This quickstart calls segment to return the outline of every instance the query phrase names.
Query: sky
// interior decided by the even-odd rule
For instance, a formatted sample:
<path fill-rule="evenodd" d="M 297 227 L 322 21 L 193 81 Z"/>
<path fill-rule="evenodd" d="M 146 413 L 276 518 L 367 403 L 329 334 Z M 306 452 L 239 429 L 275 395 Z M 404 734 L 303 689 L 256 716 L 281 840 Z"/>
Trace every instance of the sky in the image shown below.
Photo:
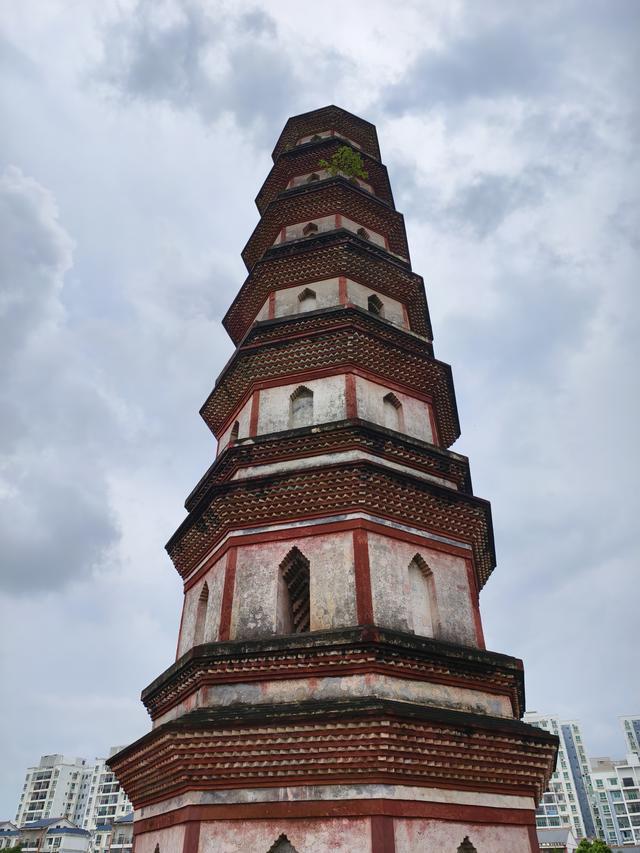
<path fill-rule="evenodd" d="M 14 817 L 26 767 L 55 752 L 92 758 L 149 730 L 139 692 L 174 660 L 183 591 L 163 546 L 185 515 L 183 501 L 213 459 L 216 443 L 197 413 L 233 348 L 220 322 L 247 273 L 239 255 L 259 217 L 253 201 L 271 165 L 270 152 L 288 116 L 333 103 L 375 122 L 398 206 L 405 216 L 414 270 L 425 277 L 438 358 L 452 364 L 463 434 L 453 448 L 470 457 L 475 493 L 492 501 L 498 564 L 480 599 L 488 648 L 524 658 L 528 709 L 581 720 L 589 755 L 623 754 L 620 714 L 638 713 L 638 405 L 640 244 L 639 155 L 640 4 L 634 0 L 540 0 L 534 4 L 487 0 L 327 2 L 310 16 L 308 2 L 237 0 L 23 0 L 0 5 L 0 681 L 0 819 Z"/>

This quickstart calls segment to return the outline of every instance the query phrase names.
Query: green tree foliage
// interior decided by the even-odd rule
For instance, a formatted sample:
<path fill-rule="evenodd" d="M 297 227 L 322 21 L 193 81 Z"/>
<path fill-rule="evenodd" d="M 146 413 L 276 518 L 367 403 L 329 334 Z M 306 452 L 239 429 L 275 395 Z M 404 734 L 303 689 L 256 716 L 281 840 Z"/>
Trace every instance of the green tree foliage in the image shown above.
<path fill-rule="evenodd" d="M 352 177 L 365 179 L 368 178 L 368 173 L 364 170 L 363 161 L 360 153 L 346 145 L 342 145 L 333 154 L 330 161 L 323 159 L 319 161 L 319 166 L 324 169 L 328 170 L 333 177 L 340 174 L 350 178 Z"/>
<path fill-rule="evenodd" d="M 611 848 L 603 841 L 599 839 L 592 841 L 583 838 L 576 849 L 576 853 L 612 853 Z"/>

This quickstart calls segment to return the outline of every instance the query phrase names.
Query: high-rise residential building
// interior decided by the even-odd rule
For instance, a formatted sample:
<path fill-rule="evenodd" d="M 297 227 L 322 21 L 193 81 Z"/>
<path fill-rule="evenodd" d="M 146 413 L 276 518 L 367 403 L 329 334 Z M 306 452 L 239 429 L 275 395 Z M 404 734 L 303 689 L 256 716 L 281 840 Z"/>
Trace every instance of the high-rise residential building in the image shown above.
<path fill-rule="evenodd" d="M 640 757 L 640 716 L 624 716 L 620 717 L 620 722 L 624 733 L 625 741 L 625 752 L 631 752 Z"/>
<path fill-rule="evenodd" d="M 16 815 L 16 823 L 20 826 L 37 821 L 53 818 L 67 818 L 82 828 L 92 831 L 100 824 L 111 824 L 116 817 L 121 817 L 132 810 L 132 806 L 111 770 L 106 764 L 106 758 L 98 758 L 91 762 L 86 759 L 55 754 L 42 756 L 37 766 L 28 768 Z M 121 747 L 113 747 L 108 755 L 114 755 Z"/>
<path fill-rule="evenodd" d="M 95 830 L 97 826 L 111 825 L 116 818 L 120 818 L 133 810 L 131 804 L 113 772 L 106 763 L 107 758 L 96 758 L 91 770 L 84 813 L 81 824 L 84 829 Z M 109 752 L 109 757 L 117 753 L 123 747 L 112 747 Z"/>
<path fill-rule="evenodd" d="M 289 119 L 276 145 L 273 167 L 256 199 L 261 217 L 242 254 L 249 273 L 223 322 L 237 347 L 200 412 L 218 441 L 218 457 L 187 500 L 188 515 L 166 547 L 185 585 L 177 660 L 142 693 L 153 730 L 109 760 L 135 806 L 136 848 L 142 851 L 257 853 L 331 850 L 335 853 L 414 853 L 419 850 L 506 853 L 538 851 L 534 810 L 554 767 L 558 738 L 524 722 L 523 662 L 485 649 L 478 598 L 495 565 L 490 506 L 473 494 L 467 458 L 449 449 L 460 433 L 451 368 L 435 358 L 423 280 L 412 269 L 403 217 L 396 208 L 373 124 L 332 106 Z"/>
<path fill-rule="evenodd" d="M 28 768 L 16 815 L 16 822 L 19 826 L 39 820 L 56 817 L 64 817 L 77 823 L 81 820 L 86 800 L 87 782 L 92 770 L 85 759 L 65 756 L 61 754 L 43 755 L 38 765 Z"/>
<path fill-rule="evenodd" d="M 539 828 L 569 826 L 573 829 L 578 838 L 594 836 L 595 830 L 594 816 L 592 810 L 592 793 L 591 770 L 586 753 L 579 723 L 575 721 L 564 721 L 554 715 L 527 712 L 523 717 L 526 722 L 557 735 L 560 739 L 557 763 L 549 785 L 536 812 L 536 823 Z"/>
<path fill-rule="evenodd" d="M 596 758 L 591 760 L 591 775 L 593 782 L 593 797 L 597 834 L 609 844 L 640 844 L 640 755 L 631 751 L 624 760 L 615 760 L 608 758 Z"/>

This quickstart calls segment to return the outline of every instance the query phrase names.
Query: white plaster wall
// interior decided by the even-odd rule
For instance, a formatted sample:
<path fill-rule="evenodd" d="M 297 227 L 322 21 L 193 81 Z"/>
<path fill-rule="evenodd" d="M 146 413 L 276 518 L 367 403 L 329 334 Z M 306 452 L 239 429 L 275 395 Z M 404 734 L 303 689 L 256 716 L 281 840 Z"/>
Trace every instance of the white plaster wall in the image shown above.
<path fill-rule="evenodd" d="M 324 423 L 344 419 L 346 415 L 345 386 L 344 374 L 303 382 L 304 386 L 313 392 L 313 423 Z M 290 429 L 290 396 L 302 384 L 298 383 L 261 390 L 258 426 L 258 435 Z"/>
<path fill-rule="evenodd" d="M 364 226 L 360 223 L 354 221 L 347 217 L 343 216 L 342 219 L 342 227 L 355 233 L 360 227 L 365 227 L 369 235 L 369 241 L 383 248 L 386 248 L 386 241 L 382 234 L 372 230 L 368 226 Z"/>
<path fill-rule="evenodd" d="M 368 533 L 369 555 L 375 624 L 399 630 L 408 630 L 408 605 L 410 592 L 408 566 L 416 553 L 420 554 L 432 571 L 436 595 L 437 619 L 434 633 L 436 638 L 464 645 L 477 647 L 472 603 L 465 561 L 461 558 L 438 551 L 419 546 L 378 534 Z"/>
<path fill-rule="evenodd" d="M 159 845 L 160 853 L 181 853 L 183 848 L 185 829 L 182 825 L 174 826 L 141 834 L 136 837 L 135 844 L 135 849 L 136 853 L 154 853 L 157 844 Z"/>
<path fill-rule="evenodd" d="M 292 527 L 291 538 L 284 541 L 257 544 L 238 548 L 231 634 L 233 640 L 274 635 L 276 628 L 276 607 L 279 566 L 295 545 L 310 562 L 310 630 L 339 628 L 356 624 L 355 586 L 352 541 L 351 533 L 336 533 L 323 536 L 296 536 L 296 530 Z"/>
<path fill-rule="evenodd" d="M 406 326 L 402 307 L 402 303 L 352 280 L 348 280 L 347 287 L 348 298 L 353 304 L 368 310 L 368 299 L 372 294 L 376 294 L 383 304 L 384 308 L 384 318 L 397 325 L 404 327 Z"/>
<path fill-rule="evenodd" d="M 309 142 L 314 136 L 324 138 L 334 136 L 347 142 L 353 147 L 357 149 L 362 147 L 356 142 L 336 131 L 331 129 L 319 132 L 302 137 L 298 140 L 296 144 L 299 145 Z"/>
<path fill-rule="evenodd" d="M 316 308 L 319 309 L 339 305 L 339 282 L 338 277 L 326 280 L 298 285 L 277 291 L 275 295 L 275 317 L 289 316 L 293 314 L 304 313 L 300 308 L 299 294 L 308 288 L 316 292 Z"/>
<path fill-rule="evenodd" d="M 413 818 L 396 818 L 394 822 L 395 845 L 396 853 L 455 853 L 466 835 L 480 853 L 532 853 L 528 830 L 526 826 L 471 824 Z"/>
<path fill-rule="evenodd" d="M 252 400 L 250 396 L 236 415 L 231 421 L 229 426 L 219 438 L 218 447 L 218 453 L 228 446 L 234 423 L 238 421 L 239 425 L 238 440 L 249 437 L 250 419 Z"/>
<path fill-rule="evenodd" d="M 407 435 L 433 443 L 433 438 L 429 413 L 428 403 L 394 390 L 395 395 L 401 403 L 404 420 L 404 431 Z M 380 424 L 384 425 L 384 407 L 383 398 L 388 394 L 390 389 L 362 377 L 356 377 L 356 394 L 359 417 Z"/>
<path fill-rule="evenodd" d="M 371 834 L 369 818 L 325 818 L 317 819 L 299 818 L 291 820 L 284 819 L 206 822 L 201 825 L 199 853 L 267 853 L 283 832 L 295 849 L 303 853 L 371 853 Z"/>
<path fill-rule="evenodd" d="M 290 180 L 287 186 L 288 189 L 303 185 L 315 183 L 332 177 L 331 173 L 326 169 L 317 169 L 302 175 L 296 176 Z M 373 188 L 370 184 L 361 179 L 355 178 L 349 179 L 359 187 L 372 194 L 374 193 Z M 317 180 L 312 182 L 308 180 L 313 173 L 319 176 Z M 342 173 L 338 173 L 344 177 L 349 177 Z"/>
<path fill-rule="evenodd" d="M 191 648 L 193 644 L 198 602 L 205 580 L 209 588 L 207 615 L 205 623 L 204 642 L 215 642 L 218 638 L 219 627 L 226 560 L 226 554 L 212 566 L 205 576 L 186 592 L 183 607 L 183 614 L 177 653 L 178 658 Z"/>
<path fill-rule="evenodd" d="M 282 238 L 282 232 L 279 232 L 278 236 L 274 243 L 274 245 L 293 240 L 304 238 L 303 230 L 310 221 L 318 226 L 318 231 L 313 233 L 322 233 L 328 231 L 335 230 L 335 215 L 328 216 L 319 217 L 286 226 L 284 240 Z"/>

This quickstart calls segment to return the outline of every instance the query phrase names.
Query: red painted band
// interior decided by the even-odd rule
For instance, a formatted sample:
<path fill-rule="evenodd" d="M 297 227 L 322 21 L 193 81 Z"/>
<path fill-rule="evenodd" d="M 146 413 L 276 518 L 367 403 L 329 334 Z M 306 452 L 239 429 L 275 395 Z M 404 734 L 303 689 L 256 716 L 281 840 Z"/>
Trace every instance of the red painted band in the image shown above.
<path fill-rule="evenodd" d="M 198 853 L 200 830 L 201 825 L 199 821 L 194 821 L 187 823 L 185 833 L 182 853 Z"/>
<path fill-rule="evenodd" d="M 348 300 L 347 291 L 347 278 L 344 276 L 339 276 L 339 304 L 345 306 Z"/>
<path fill-rule="evenodd" d="M 228 553 L 226 562 L 220 621 L 219 636 L 219 641 L 226 641 L 230 639 L 230 631 L 232 610 L 237 558 L 237 548 L 233 547 Z"/>
<path fill-rule="evenodd" d="M 268 303 L 268 319 L 275 319 L 275 307 L 276 295 L 275 291 L 269 292 Z"/>
<path fill-rule="evenodd" d="M 371 586 L 368 541 L 367 532 L 363 527 L 359 527 L 353 531 L 353 541 L 355 573 L 356 601 L 358 624 L 363 625 L 373 624 L 374 620 Z"/>
<path fill-rule="evenodd" d="M 357 397 L 355 377 L 353 373 L 345 373 L 345 399 L 346 415 L 347 419 L 354 419 L 358 417 Z"/>
<path fill-rule="evenodd" d="M 355 800 L 309 801 L 290 801 L 212 805 L 186 806 L 160 815 L 135 822 L 136 834 L 162 829 L 191 821 L 232 820 L 247 820 L 301 818 L 388 816 L 393 817 L 434 819 L 448 821 L 494 825 L 528 826 L 535 835 L 535 814 L 532 808 L 516 809 L 403 800 L 373 799 Z"/>
<path fill-rule="evenodd" d="M 393 818 L 389 816 L 376 815 L 371 817 L 371 853 L 395 853 L 394 823 Z"/>
<path fill-rule="evenodd" d="M 251 402 L 250 420 L 249 429 L 249 437 L 257 436 L 260 402 L 260 390 L 259 388 L 253 391 Z"/>

